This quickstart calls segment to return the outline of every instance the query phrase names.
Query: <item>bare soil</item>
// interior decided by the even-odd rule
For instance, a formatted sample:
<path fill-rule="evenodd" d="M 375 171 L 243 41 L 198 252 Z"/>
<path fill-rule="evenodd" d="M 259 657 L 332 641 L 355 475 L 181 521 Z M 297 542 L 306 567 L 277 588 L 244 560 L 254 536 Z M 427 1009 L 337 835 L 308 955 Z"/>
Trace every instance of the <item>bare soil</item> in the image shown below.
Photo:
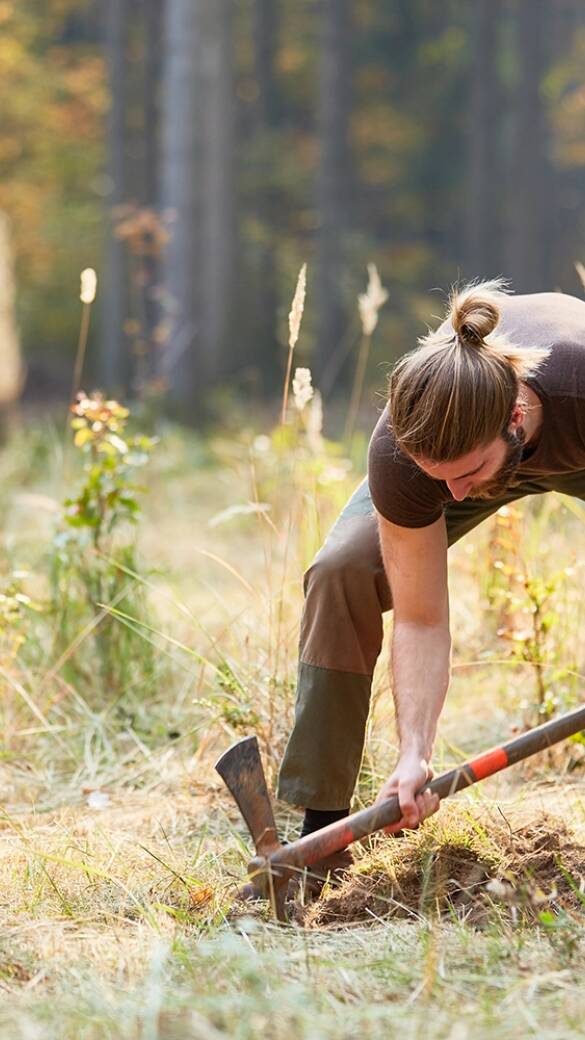
<path fill-rule="evenodd" d="M 585 915 L 585 845 L 576 841 L 562 819 L 545 816 L 515 829 L 505 823 L 489 825 L 489 841 L 477 840 L 473 832 L 455 830 L 451 838 L 438 832 L 408 840 L 385 838 L 353 868 L 339 887 L 326 889 L 318 902 L 298 908 L 294 918 L 306 927 L 343 926 L 394 917 L 416 919 L 423 915 L 453 915 L 479 927 L 505 915 L 514 920 L 538 917 L 544 911 Z"/>

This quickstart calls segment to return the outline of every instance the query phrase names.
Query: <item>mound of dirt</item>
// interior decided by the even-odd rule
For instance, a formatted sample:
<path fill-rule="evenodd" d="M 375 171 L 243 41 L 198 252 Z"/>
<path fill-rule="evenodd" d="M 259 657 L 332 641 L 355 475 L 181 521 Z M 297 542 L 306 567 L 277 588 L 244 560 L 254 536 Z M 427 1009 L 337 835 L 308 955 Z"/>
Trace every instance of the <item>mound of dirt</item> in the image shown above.
<path fill-rule="evenodd" d="M 307 927 L 339 926 L 394 917 L 416 919 L 422 914 L 457 915 L 476 925 L 486 924 L 496 915 L 506 914 L 515 919 L 535 916 L 547 909 L 585 912 L 585 846 L 577 843 L 562 820 L 547 816 L 515 830 L 491 819 L 482 832 L 473 821 L 444 830 L 427 828 L 406 839 L 384 838 L 354 868 L 339 888 L 326 891 L 318 902 L 297 910 L 296 919 Z"/>

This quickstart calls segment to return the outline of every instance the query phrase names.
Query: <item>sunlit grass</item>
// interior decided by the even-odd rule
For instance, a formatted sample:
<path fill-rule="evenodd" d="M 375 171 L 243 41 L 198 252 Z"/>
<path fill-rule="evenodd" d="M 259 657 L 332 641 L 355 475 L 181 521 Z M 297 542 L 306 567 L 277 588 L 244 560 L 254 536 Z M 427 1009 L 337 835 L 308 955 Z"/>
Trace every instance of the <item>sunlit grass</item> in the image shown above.
<path fill-rule="evenodd" d="M 274 927 L 264 910 L 245 921 L 230 918 L 231 900 L 251 854 L 244 824 L 212 768 L 216 756 L 243 733 L 258 731 L 269 776 L 273 779 L 292 716 L 302 570 L 358 478 L 335 447 L 319 458 L 306 447 L 303 430 L 285 429 L 270 436 L 250 432 L 205 446 L 171 428 L 163 432 L 158 457 L 153 461 L 138 542 L 142 569 L 125 576 L 140 585 L 148 606 L 147 622 L 110 603 L 103 607 L 118 624 L 131 626 L 156 659 L 154 682 L 115 691 L 100 688 L 91 673 L 74 685 L 64 677 L 51 638 L 51 616 L 33 617 L 22 654 L 4 656 L 2 668 L 0 875 L 4 893 L 0 950 L 0 1028 L 6 1037 L 195 1037 L 287 1035 L 297 1038 L 394 1035 L 430 1037 L 580 1035 L 579 986 L 585 964 L 580 919 L 560 920 L 555 928 L 515 926 L 504 915 L 480 934 L 456 918 L 435 919 L 422 909 L 407 922 L 351 924 L 333 932 Z M 508 646 L 495 634 L 485 597 L 489 531 L 486 525 L 451 552 L 451 573 L 455 668 L 436 755 L 439 770 L 512 733 L 534 691 L 530 665 L 510 660 Z M 36 597 L 47 594 L 44 569 L 59 491 L 60 436 L 33 429 L 0 454 L 6 569 L 28 564 Z M 500 810 L 512 822 L 549 810 L 563 816 L 583 839 L 581 767 L 568 771 L 566 749 L 552 767 L 543 761 L 530 779 L 518 768 L 460 797 L 467 823 L 445 811 L 432 825 L 442 841 L 466 843 L 474 820 L 477 842 L 491 848 L 489 828 L 479 821 Z M 556 594 L 557 644 L 580 676 L 583 669 L 580 559 L 585 545 L 585 526 L 579 511 L 550 496 L 545 514 L 538 502 L 522 508 L 523 551 L 529 564 L 543 575 L 574 567 Z M 357 804 L 369 803 L 395 754 L 390 692 L 383 659 L 376 673 L 375 706 Z M 270 511 L 236 513 L 222 523 L 208 523 L 229 506 L 265 501 Z M 282 836 L 294 837 L 299 814 L 277 806 Z M 102 809 L 91 807 L 95 790 L 105 796 Z M 77 651 L 83 661 L 83 631 Z"/>

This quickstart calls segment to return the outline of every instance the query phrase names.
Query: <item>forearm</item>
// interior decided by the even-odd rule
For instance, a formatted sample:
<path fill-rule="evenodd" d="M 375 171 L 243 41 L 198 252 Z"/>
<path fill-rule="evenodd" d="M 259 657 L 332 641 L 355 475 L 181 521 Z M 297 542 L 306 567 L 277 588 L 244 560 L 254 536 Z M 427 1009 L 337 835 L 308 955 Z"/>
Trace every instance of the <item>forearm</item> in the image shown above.
<path fill-rule="evenodd" d="M 438 722 L 448 689 L 450 673 L 450 638 L 448 624 L 426 625 L 395 621 L 392 644 L 391 662 L 392 684 L 396 713 L 401 758 L 415 756 L 426 761 L 430 759 Z"/>

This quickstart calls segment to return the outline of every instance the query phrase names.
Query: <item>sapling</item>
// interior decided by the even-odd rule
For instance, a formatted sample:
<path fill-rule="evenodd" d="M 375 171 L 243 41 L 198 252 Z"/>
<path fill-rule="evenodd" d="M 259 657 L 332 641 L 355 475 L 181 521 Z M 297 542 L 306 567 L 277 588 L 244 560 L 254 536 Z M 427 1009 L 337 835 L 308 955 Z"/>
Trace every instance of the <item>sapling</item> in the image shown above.
<path fill-rule="evenodd" d="M 75 446 L 85 458 L 84 477 L 77 495 L 65 499 L 58 531 L 54 539 L 53 594 L 55 607 L 60 616 L 60 644 L 70 643 L 91 617 L 102 611 L 103 616 L 91 631 L 96 645 L 100 678 L 110 687 L 121 691 L 136 671 L 139 661 L 142 671 L 151 672 L 152 654 L 149 645 L 133 630 L 121 625 L 109 616 L 107 606 L 117 606 L 138 619 L 143 611 L 141 585 L 131 576 L 138 573 L 135 528 L 141 513 L 139 497 L 144 490 L 135 480 L 135 474 L 148 460 L 156 441 L 146 436 L 128 436 L 125 429 L 130 411 L 114 400 L 107 400 L 99 393 L 88 395 L 80 393 L 71 407 Z"/>

